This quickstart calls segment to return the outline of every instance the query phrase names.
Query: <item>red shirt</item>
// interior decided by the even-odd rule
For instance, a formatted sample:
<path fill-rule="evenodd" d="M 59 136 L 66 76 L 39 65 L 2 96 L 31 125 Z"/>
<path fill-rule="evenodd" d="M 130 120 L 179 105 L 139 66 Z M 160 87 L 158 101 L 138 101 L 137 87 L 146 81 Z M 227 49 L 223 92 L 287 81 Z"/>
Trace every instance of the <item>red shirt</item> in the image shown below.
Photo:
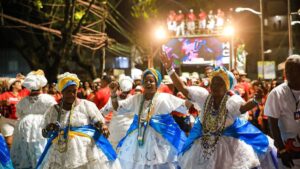
<path fill-rule="evenodd" d="M 208 15 L 204 12 L 200 12 L 202 13 L 199 13 L 199 19 L 201 20 L 205 20 L 207 16 Z"/>
<path fill-rule="evenodd" d="M 249 91 L 249 85 L 245 82 L 239 82 L 234 88 L 245 101 L 248 101 Z"/>
<path fill-rule="evenodd" d="M 162 93 L 166 93 L 173 94 L 173 91 L 167 86 L 169 85 L 161 84 L 159 88 L 158 87 L 158 92 Z"/>
<path fill-rule="evenodd" d="M 178 14 L 176 17 L 176 21 L 179 22 L 183 22 L 184 20 L 184 14 Z"/>
<path fill-rule="evenodd" d="M 22 98 L 28 96 L 29 96 L 30 92 L 31 91 L 25 88 L 23 89 L 19 92 L 19 94 Z"/>
<path fill-rule="evenodd" d="M 16 105 L 22 98 L 20 94 L 19 93 L 16 97 L 11 90 L 0 95 L 0 100 L 2 101 L 6 100 L 8 104 L 9 105 L 4 105 L 0 106 L 0 112 L 4 117 L 12 119 L 18 119 L 16 113 Z"/>
<path fill-rule="evenodd" d="M 94 97 L 94 102 L 98 108 L 99 109 L 100 109 L 105 106 L 109 99 L 111 94 L 110 93 L 110 89 L 107 85 L 107 87 L 102 88 L 97 91 L 96 94 L 95 99 Z"/>
<path fill-rule="evenodd" d="M 196 17 L 194 13 L 190 13 L 186 16 L 188 17 L 188 21 L 195 21 L 196 19 Z"/>

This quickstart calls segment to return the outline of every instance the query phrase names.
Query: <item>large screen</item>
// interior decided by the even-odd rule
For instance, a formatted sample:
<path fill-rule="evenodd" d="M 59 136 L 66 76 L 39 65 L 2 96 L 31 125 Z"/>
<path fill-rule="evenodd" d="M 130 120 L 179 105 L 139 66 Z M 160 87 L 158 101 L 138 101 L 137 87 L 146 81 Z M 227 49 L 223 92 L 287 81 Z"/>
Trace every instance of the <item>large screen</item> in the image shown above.
<path fill-rule="evenodd" d="M 219 36 L 218 37 L 214 36 L 215 37 L 199 37 L 177 38 L 169 39 L 167 43 L 162 46 L 162 50 L 167 54 L 167 56 L 174 59 L 175 66 L 182 64 L 214 64 L 218 66 L 225 65 L 230 63 L 230 41 L 228 38 Z"/>

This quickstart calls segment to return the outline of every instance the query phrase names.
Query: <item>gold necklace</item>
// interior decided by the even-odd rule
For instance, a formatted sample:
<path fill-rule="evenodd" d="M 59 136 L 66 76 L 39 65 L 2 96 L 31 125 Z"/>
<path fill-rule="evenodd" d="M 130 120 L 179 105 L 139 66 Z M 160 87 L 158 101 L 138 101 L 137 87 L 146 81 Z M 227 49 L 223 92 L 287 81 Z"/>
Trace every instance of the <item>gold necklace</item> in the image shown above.
<path fill-rule="evenodd" d="M 204 149 L 203 151 L 204 153 L 203 155 L 205 159 L 208 159 L 212 154 L 215 151 L 216 145 L 219 139 L 222 134 L 225 127 L 226 117 L 227 119 L 227 114 L 226 103 L 228 99 L 228 95 L 226 94 L 225 94 L 222 99 L 221 103 L 218 110 L 214 110 L 213 105 L 214 100 L 212 96 L 213 95 L 209 95 L 205 103 L 203 120 L 202 125 L 203 126 L 202 131 L 203 135 L 201 138 L 201 143 Z"/>

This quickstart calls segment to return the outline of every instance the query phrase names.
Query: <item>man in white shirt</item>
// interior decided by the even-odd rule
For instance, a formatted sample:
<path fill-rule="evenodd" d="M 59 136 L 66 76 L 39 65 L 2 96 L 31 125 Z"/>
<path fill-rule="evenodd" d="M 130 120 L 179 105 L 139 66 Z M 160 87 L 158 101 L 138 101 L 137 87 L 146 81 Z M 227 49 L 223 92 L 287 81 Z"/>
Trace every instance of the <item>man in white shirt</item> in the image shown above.
<path fill-rule="evenodd" d="M 300 72 L 300 55 L 293 55 L 288 57 L 285 64 L 285 73 L 287 81 L 272 90 L 269 95 L 265 107 L 265 115 L 269 116 L 269 122 L 271 133 L 275 141 L 275 145 L 278 150 L 279 164 L 279 168 L 287 168 L 300 169 L 300 104 L 299 106 L 300 98 L 300 80 L 299 76 Z"/>

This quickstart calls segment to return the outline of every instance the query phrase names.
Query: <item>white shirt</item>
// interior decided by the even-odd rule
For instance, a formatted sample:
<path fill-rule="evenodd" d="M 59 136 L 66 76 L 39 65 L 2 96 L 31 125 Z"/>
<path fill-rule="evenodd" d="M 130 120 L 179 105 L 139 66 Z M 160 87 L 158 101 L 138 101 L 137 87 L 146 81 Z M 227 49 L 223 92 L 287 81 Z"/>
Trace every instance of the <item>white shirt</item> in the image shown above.
<path fill-rule="evenodd" d="M 278 120 L 278 124 L 281 132 L 281 136 L 284 141 L 288 139 L 289 138 L 294 138 L 298 135 L 300 135 L 300 123 L 298 122 L 294 119 L 294 112 L 296 112 L 296 102 L 289 87 L 288 87 L 287 83 L 283 83 L 272 90 L 268 96 L 265 106 L 265 110 L 264 113 L 265 115 L 270 117 L 277 118 Z M 297 100 L 299 100 L 300 98 L 300 91 L 292 90 Z M 300 111 L 300 105 L 298 105 L 297 111 Z"/>

